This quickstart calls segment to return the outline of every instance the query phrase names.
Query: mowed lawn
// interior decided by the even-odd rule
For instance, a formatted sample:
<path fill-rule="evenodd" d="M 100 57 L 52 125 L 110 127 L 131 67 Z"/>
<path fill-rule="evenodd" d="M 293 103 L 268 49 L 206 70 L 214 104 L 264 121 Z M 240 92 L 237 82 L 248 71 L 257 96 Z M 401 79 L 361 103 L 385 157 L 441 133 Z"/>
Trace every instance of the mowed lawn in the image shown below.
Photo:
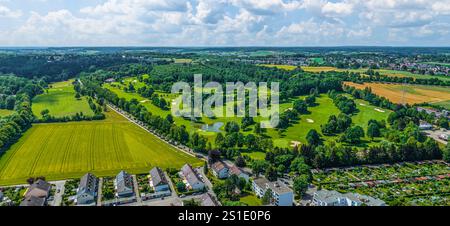
<path fill-rule="evenodd" d="M 33 176 L 44 176 L 49 180 L 55 180 L 71 178 L 77 178 L 88 172 L 92 172 L 99 176 L 113 176 L 121 170 L 126 170 L 132 173 L 141 173 L 148 172 L 153 166 L 158 166 L 164 169 L 168 167 L 179 168 L 187 162 L 197 166 L 203 165 L 201 161 L 194 157 L 177 150 L 114 112 L 110 110 L 107 114 L 107 119 L 103 121 L 44 124 L 33 125 L 18 142 L 9 149 L 0 159 L 0 185 L 16 184 L 25 183 L 26 179 Z"/>
<path fill-rule="evenodd" d="M 317 105 L 313 107 L 309 107 L 310 114 L 302 115 L 300 116 L 300 120 L 296 123 L 290 126 L 281 136 L 276 130 L 270 129 L 268 130 L 267 134 L 273 138 L 274 144 L 275 146 L 284 147 L 288 147 L 292 145 L 292 141 L 302 143 L 306 143 L 306 134 L 312 129 L 316 129 L 321 135 L 321 125 L 326 124 L 331 115 L 335 115 L 337 116 L 341 113 L 334 104 L 332 99 L 325 94 L 322 94 L 316 101 Z M 378 108 L 363 100 L 355 99 L 355 103 L 357 104 L 358 112 L 352 115 L 352 119 L 353 125 L 359 125 L 366 131 L 369 119 L 382 120 L 386 120 L 391 111 L 386 109 Z M 322 136 L 323 140 L 335 139 L 335 136 Z M 370 140 L 366 137 L 367 144 L 370 145 Z M 258 159 L 259 156 L 249 156 Z"/>
<path fill-rule="evenodd" d="M 47 90 L 49 91 L 37 96 L 32 100 L 32 108 L 33 112 L 38 118 L 42 118 L 41 112 L 46 109 L 50 110 L 50 115 L 58 117 L 69 116 L 75 115 L 76 113 L 83 112 L 84 115 L 92 115 L 94 114 L 89 105 L 85 96 L 78 101 L 75 97 L 76 92 L 75 91 L 72 84 L 73 80 L 61 82 L 51 84 L 52 87 Z"/>
<path fill-rule="evenodd" d="M 416 85 L 391 84 L 383 83 L 370 83 L 358 84 L 350 82 L 346 82 L 345 84 L 359 89 L 363 89 L 366 87 L 370 87 L 375 94 L 388 98 L 391 101 L 395 103 L 403 103 L 403 101 L 409 104 L 426 103 L 436 103 L 450 100 L 450 89 L 447 87 L 434 86 Z"/>

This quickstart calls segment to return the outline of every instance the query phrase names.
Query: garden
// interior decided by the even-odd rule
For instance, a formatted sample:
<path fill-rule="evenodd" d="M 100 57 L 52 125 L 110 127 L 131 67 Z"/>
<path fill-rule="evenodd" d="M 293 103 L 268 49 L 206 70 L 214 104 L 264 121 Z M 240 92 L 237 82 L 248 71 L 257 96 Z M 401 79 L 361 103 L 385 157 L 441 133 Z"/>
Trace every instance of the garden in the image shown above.
<path fill-rule="evenodd" d="M 136 175 L 137 182 L 138 186 L 139 194 L 140 192 L 141 196 L 144 196 L 151 193 L 154 193 L 154 191 L 150 186 L 149 179 L 149 175 L 147 174 L 138 174 L 140 175 Z"/>
<path fill-rule="evenodd" d="M 115 190 L 114 181 L 114 177 L 105 177 L 104 179 L 103 177 L 102 192 L 102 201 L 109 201 L 114 199 L 115 197 Z"/>
<path fill-rule="evenodd" d="M 15 187 L 10 187 L 0 188 L 0 190 L 3 194 L 4 195 L 3 200 L 4 201 L 0 202 L 0 206 L 7 205 L 17 206 L 20 204 L 27 189 L 27 188 L 22 186 L 19 186 Z"/>
<path fill-rule="evenodd" d="M 80 182 L 80 180 L 67 180 L 64 185 L 64 193 L 62 197 L 62 205 L 65 206 L 72 206 L 76 203 L 74 203 L 74 198 L 72 197 L 76 196 L 78 187 Z"/>
<path fill-rule="evenodd" d="M 313 183 L 320 189 L 335 190 L 342 193 L 350 192 L 354 192 L 367 195 L 384 200 L 389 205 L 397 206 L 406 205 L 435 206 L 450 205 L 450 166 L 444 162 L 436 161 L 424 161 L 426 162 L 408 163 L 401 163 L 390 165 L 363 166 L 340 169 L 331 169 L 313 172 L 314 178 Z"/>

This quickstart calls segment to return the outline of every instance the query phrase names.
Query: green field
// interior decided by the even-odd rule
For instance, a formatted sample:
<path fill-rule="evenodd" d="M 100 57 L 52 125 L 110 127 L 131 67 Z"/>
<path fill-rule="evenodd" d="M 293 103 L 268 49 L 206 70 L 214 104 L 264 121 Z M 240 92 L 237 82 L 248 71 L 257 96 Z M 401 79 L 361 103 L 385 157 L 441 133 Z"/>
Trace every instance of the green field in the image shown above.
<path fill-rule="evenodd" d="M 50 115 L 57 117 L 70 116 L 77 114 L 75 113 L 83 112 L 84 116 L 85 115 L 93 116 L 94 114 L 89 105 L 85 96 L 78 101 L 75 97 L 76 92 L 75 91 L 72 84 L 73 80 L 61 82 L 51 84 L 51 88 L 43 94 L 36 96 L 32 101 L 32 108 L 33 112 L 38 118 L 42 118 L 41 112 L 46 109 L 50 110 Z"/>
<path fill-rule="evenodd" d="M 0 109 L 0 117 L 5 117 L 10 115 L 14 113 L 14 111 L 12 110 L 4 109 Z"/>
<path fill-rule="evenodd" d="M 450 67 L 450 63 L 435 62 L 423 62 L 423 64 L 437 65 L 442 66 Z"/>
<path fill-rule="evenodd" d="M 0 159 L 0 185 L 25 183 L 26 179 L 32 176 L 44 176 L 49 180 L 55 180 L 73 178 L 77 178 L 88 172 L 94 173 L 98 176 L 113 176 L 121 170 L 126 170 L 132 173 L 145 173 L 156 165 L 162 168 L 172 167 L 178 168 L 187 162 L 199 166 L 203 163 L 196 158 L 175 149 L 159 139 L 135 125 L 111 110 L 107 113 L 107 119 L 103 121 L 38 124 L 29 129 L 19 141 L 10 148 Z"/>
<path fill-rule="evenodd" d="M 310 114 L 300 116 L 300 121 L 290 127 L 280 136 L 276 130 L 268 130 L 268 135 L 272 137 L 274 142 L 274 145 L 282 147 L 287 147 L 292 145 L 291 141 L 297 141 L 302 143 L 306 143 L 306 136 L 310 129 L 314 129 L 321 133 L 321 125 L 326 123 L 331 115 L 337 115 L 341 113 L 335 106 L 331 98 L 324 94 L 316 100 L 318 105 L 313 107 L 308 108 Z M 386 120 L 390 112 L 389 110 L 378 108 L 365 101 L 356 99 L 355 102 L 359 111 L 351 117 L 354 125 L 361 125 L 365 130 L 368 126 L 367 124 L 370 119 L 382 120 Z M 326 140 L 337 137 L 322 137 Z M 364 140 L 369 143 L 368 138 Z M 291 103 L 289 107 L 293 107 Z"/>
<path fill-rule="evenodd" d="M 275 146 L 283 147 L 287 147 L 291 146 L 293 141 L 305 143 L 307 134 L 311 129 L 315 129 L 320 132 L 321 130 L 320 126 L 326 123 L 330 115 L 337 115 L 341 112 L 335 106 L 333 102 L 327 95 L 323 94 L 321 97 L 317 98 L 317 106 L 309 108 L 310 114 L 300 116 L 300 120 L 287 129 L 281 136 L 276 129 L 268 129 L 267 133 L 273 140 Z M 117 83 L 109 84 L 105 84 L 104 87 L 114 92 L 120 97 L 130 100 L 135 98 L 153 114 L 164 117 L 171 113 L 170 110 L 163 110 L 155 106 L 145 98 L 136 93 L 127 93 L 122 88 L 132 82 L 136 89 L 144 85 L 135 78 L 125 78 L 123 84 Z M 365 130 L 370 119 L 382 120 L 387 118 L 390 112 L 385 109 L 379 109 L 362 100 L 355 100 L 359 112 L 351 117 L 355 125 L 361 125 Z M 202 123 L 209 124 L 213 124 L 217 122 L 221 122 L 225 125 L 228 121 L 237 121 L 240 125 L 241 119 L 236 117 L 221 117 L 213 119 L 203 117 L 201 122 L 192 123 L 180 117 L 174 117 L 175 124 L 180 125 L 184 125 L 191 132 L 195 131 L 204 136 L 214 145 L 214 140 L 217 133 L 204 131 L 200 129 Z M 244 153 L 254 159 L 260 159 L 264 158 L 264 153 Z M 292 102 L 280 104 L 280 113 L 292 107 Z M 177 96 L 173 94 L 158 93 L 164 95 L 169 104 Z M 251 125 L 250 130 L 244 132 L 246 135 L 252 132 L 253 129 Z M 337 137 L 324 137 L 325 140 L 334 139 Z M 255 120 L 257 122 L 261 121 L 261 117 L 256 117 Z M 365 141 L 370 145 L 371 142 L 366 137 Z"/>
<path fill-rule="evenodd" d="M 434 105 L 446 108 L 446 109 L 450 110 L 450 100 L 448 101 L 446 101 L 434 103 L 431 105 Z"/>

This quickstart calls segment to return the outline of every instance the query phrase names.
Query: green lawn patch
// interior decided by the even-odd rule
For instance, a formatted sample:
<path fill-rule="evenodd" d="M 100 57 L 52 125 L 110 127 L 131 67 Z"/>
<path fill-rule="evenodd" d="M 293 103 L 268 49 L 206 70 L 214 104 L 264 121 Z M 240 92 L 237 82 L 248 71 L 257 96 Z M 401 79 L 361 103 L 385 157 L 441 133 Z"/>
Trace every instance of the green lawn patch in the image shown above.
<path fill-rule="evenodd" d="M 126 170 L 132 173 L 146 173 L 153 167 L 158 166 L 162 168 L 173 167 L 179 168 L 187 162 L 197 166 L 204 164 L 200 160 L 176 149 L 110 110 L 107 114 L 107 119 L 102 121 L 43 124 L 37 124 L 27 131 L 22 138 L 0 157 L 0 185 L 23 183 L 30 177 L 44 176 L 49 180 L 53 180 L 73 178 L 78 178 L 88 172 L 92 172 L 98 176 L 114 176 L 121 170 Z"/>
<path fill-rule="evenodd" d="M 89 105 L 85 96 L 80 99 L 76 99 L 75 96 L 76 93 L 74 89 L 72 84 L 73 80 L 51 84 L 51 88 L 50 88 L 42 94 L 37 96 L 33 98 L 32 103 L 32 108 L 33 112 L 38 118 L 42 118 L 41 112 L 46 109 L 50 110 L 50 115 L 57 117 L 70 116 L 74 115 L 77 113 L 81 112 L 85 115 L 93 116 L 94 114 Z"/>

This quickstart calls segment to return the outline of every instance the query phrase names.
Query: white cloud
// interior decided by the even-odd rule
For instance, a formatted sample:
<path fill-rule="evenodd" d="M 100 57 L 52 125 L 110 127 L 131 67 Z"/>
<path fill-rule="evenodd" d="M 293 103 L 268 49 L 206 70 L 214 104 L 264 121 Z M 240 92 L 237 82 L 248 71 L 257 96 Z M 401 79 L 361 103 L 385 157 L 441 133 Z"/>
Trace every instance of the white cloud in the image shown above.
<path fill-rule="evenodd" d="M 338 3 L 327 2 L 322 8 L 322 12 L 324 15 L 338 17 L 342 17 L 350 15 L 353 11 L 353 4 L 346 2 L 336 2 Z"/>
<path fill-rule="evenodd" d="M 22 16 L 22 12 L 19 10 L 12 10 L 9 8 L 5 6 L 0 5 L 0 18 L 17 18 L 21 16 Z"/>
<path fill-rule="evenodd" d="M 426 37 L 430 40 L 437 40 L 442 44 L 450 45 L 449 28 L 450 0 L 238 0 L 106 0 L 101 3 L 52 11 L 26 12 L 24 16 L 12 1 L 0 0 L 0 18 L 6 18 L 15 23 L 6 23 L 0 19 L 0 45 L 11 44 L 42 45 L 93 45 L 97 44 L 108 45 L 262 45 L 324 45 L 362 43 L 371 44 L 371 41 L 388 45 L 392 42 L 408 44 L 414 40 Z M 38 4 L 51 4 L 50 1 L 34 0 Z"/>

